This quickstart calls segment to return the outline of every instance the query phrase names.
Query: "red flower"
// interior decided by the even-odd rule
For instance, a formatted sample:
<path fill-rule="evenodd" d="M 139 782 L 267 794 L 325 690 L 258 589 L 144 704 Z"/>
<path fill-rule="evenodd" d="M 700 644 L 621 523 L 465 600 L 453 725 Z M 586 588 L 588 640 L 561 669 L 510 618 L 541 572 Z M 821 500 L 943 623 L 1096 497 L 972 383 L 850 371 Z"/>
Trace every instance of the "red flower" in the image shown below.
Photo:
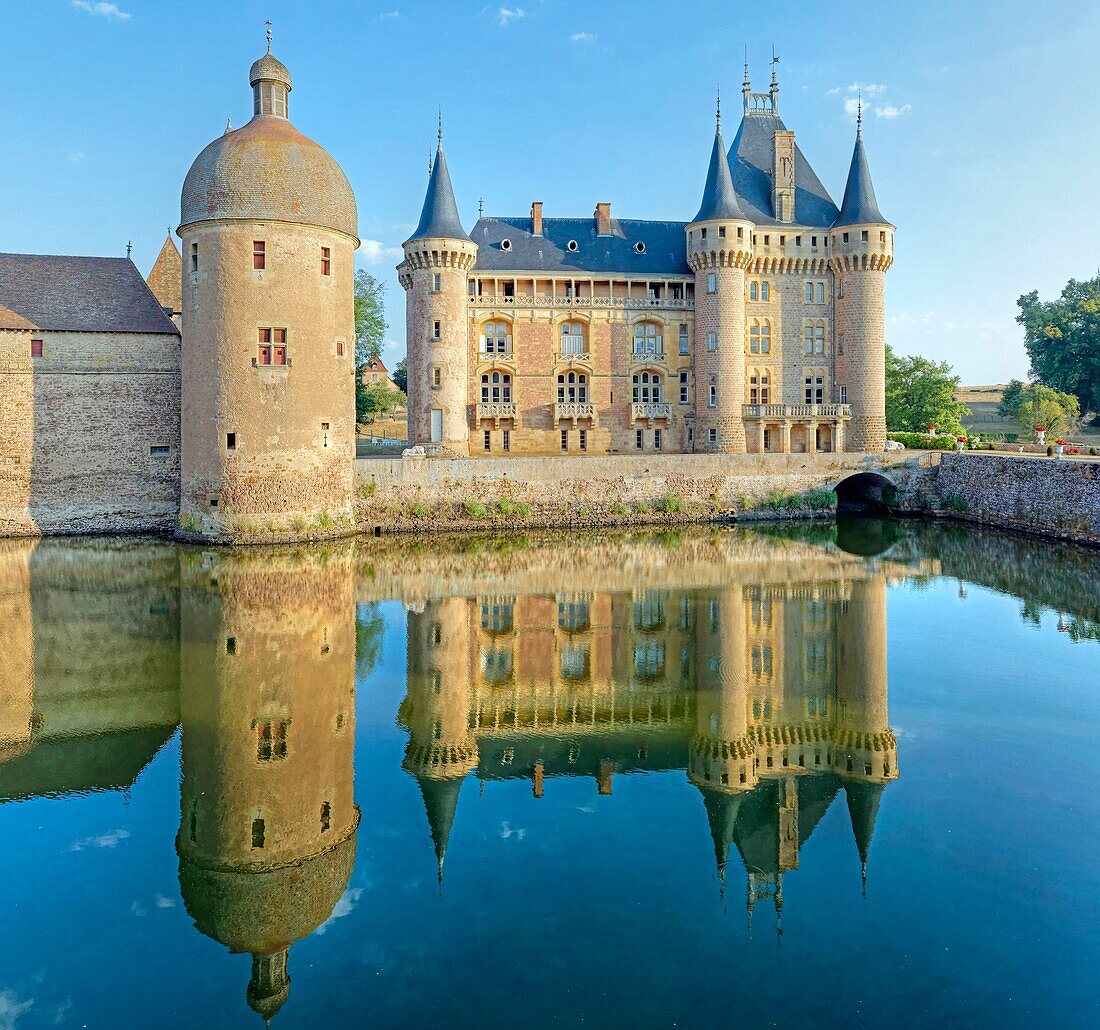
<path fill-rule="evenodd" d="M 1046 432 L 1046 427 L 1044 426 L 1038 426 L 1034 427 L 1036 432 Z"/>
<path fill-rule="evenodd" d="M 1062 439 L 1059 439 L 1054 442 L 1058 445 L 1063 446 L 1066 444 L 1066 440 Z"/>

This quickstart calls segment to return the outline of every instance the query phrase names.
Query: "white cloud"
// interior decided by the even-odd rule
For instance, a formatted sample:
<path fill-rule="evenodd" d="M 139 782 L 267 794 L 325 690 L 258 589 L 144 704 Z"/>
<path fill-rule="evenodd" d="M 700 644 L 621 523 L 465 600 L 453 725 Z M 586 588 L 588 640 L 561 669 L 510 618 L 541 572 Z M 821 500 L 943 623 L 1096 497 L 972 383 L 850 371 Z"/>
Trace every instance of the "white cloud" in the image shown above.
<path fill-rule="evenodd" d="M 122 841 L 129 837 L 130 833 L 124 829 L 120 829 L 101 835 L 87 837 L 73 842 L 70 847 L 70 852 L 78 852 L 90 848 L 114 848 Z"/>
<path fill-rule="evenodd" d="M 154 895 L 154 901 L 157 908 L 165 909 L 174 908 L 176 904 L 175 900 L 158 893 Z"/>
<path fill-rule="evenodd" d="M 575 43 L 582 43 L 587 44 L 595 42 L 597 38 L 595 34 L 587 32 L 579 32 L 571 35 L 570 40 Z"/>
<path fill-rule="evenodd" d="M 511 22 L 526 17 L 526 11 L 522 8 L 510 8 L 501 6 L 498 11 L 498 25 L 505 26 Z"/>
<path fill-rule="evenodd" d="M 337 919 L 349 915 L 353 910 L 363 892 L 363 888 L 348 888 L 342 895 L 341 895 L 328 918 L 318 928 L 315 933 L 322 936 L 326 931 L 329 925 Z"/>
<path fill-rule="evenodd" d="M 894 119 L 912 111 L 912 105 L 907 103 L 900 106 L 895 106 L 891 104 L 887 104 L 880 106 L 874 108 L 874 112 L 877 117 L 889 119 Z"/>
<path fill-rule="evenodd" d="M 859 108 L 859 100 L 855 97 L 849 97 L 844 100 L 844 107 L 845 113 L 850 119 L 854 120 L 857 116 Z"/>
<path fill-rule="evenodd" d="M 841 93 L 841 87 L 833 87 L 827 91 L 827 95 L 835 95 Z"/>
<path fill-rule="evenodd" d="M 71 0 L 73 8 L 110 19 L 119 20 L 129 20 L 132 16 L 129 12 L 123 11 L 115 3 L 92 0 Z"/>
<path fill-rule="evenodd" d="M 401 247 L 388 247 L 380 241 L 368 239 L 361 241 L 360 253 L 364 262 L 368 264 L 378 264 L 390 260 L 398 260 L 404 255 Z"/>
<path fill-rule="evenodd" d="M 847 87 L 847 93 L 852 94 L 862 93 L 871 98 L 883 95 L 887 88 L 884 84 L 854 82 Z"/>
<path fill-rule="evenodd" d="M 526 833 L 526 828 L 521 828 L 513 829 L 509 822 L 502 822 L 500 832 L 501 839 L 506 840 L 514 838 L 518 841 L 522 841 L 525 837 Z"/>
<path fill-rule="evenodd" d="M 81 151 L 73 151 L 68 153 L 68 160 L 73 163 L 78 163 L 84 160 L 87 155 Z"/>
<path fill-rule="evenodd" d="M 387 12 L 383 12 L 378 15 L 376 19 L 378 21 L 397 20 L 400 16 L 400 12 L 396 10 Z"/>
<path fill-rule="evenodd" d="M 0 994 L 0 1030 L 14 1030 L 18 1018 L 34 1006 L 33 998 L 21 1002 L 13 990 L 2 990 Z"/>

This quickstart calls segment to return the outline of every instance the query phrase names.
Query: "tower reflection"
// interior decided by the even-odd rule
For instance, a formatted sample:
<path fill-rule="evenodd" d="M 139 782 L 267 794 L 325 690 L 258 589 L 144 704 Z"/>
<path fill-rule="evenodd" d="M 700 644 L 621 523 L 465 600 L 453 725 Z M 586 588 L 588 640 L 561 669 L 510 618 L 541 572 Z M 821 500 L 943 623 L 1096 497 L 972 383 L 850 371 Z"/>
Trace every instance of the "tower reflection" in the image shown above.
<path fill-rule="evenodd" d="M 183 552 L 180 557 L 182 766 L 181 821 L 177 842 L 181 894 L 198 930 L 233 951 L 252 954 L 252 973 L 247 992 L 248 1005 L 267 1020 L 286 1002 L 290 986 L 288 950 L 328 918 L 350 879 L 359 813 L 353 798 L 355 614 L 352 551 L 348 549 L 274 554 Z"/>

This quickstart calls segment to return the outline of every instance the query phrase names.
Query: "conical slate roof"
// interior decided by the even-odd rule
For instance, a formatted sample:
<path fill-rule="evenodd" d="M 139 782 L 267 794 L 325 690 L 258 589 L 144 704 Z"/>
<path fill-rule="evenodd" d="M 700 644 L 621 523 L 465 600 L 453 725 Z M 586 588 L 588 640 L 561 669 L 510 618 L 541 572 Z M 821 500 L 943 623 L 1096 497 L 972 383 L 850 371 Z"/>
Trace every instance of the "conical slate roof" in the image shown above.
<path fill-rule="evenodd" d="M 700 788 L 703 798 L 713 843 L 717 870 L 722 876 L 728 862 L 730 847 L 734 837 L 737 818 L 744 794 L 740 793 L 733 794 L 708 788 Z"/>
<path fill-rule="evenodd" d="M 440 882 L 449 838 L 453 824 L 459 796 L 464 778 L 431 779 L 424 777 L 417 777 L 423 798 L 437 862 Z"/>
<path fill-rule="evenodd" d="M 841 208 L 834 225 L 839 226 L 866 224 L 890 224 L 881 213 L 878 206 L 867 160 L 861 132 L 857 132 L 853 155 Z"/>
<path fill-rule="evenodd" d="M 717 219 L 736 219 L 745 220 L 746 216 L 740 204 L 734 186 L 725 147 L 720 128 L 716 132 L 700 209 L 692 222 L 698 222 Z"/>
<path fill-rule="evenodd" d="M 885 784 L 859 781 L 845 781 L 845 792 L 853 833 L 861 861 L 865 866 L 866 863 L 881 799 Z"/>
<path fill-rule="evenodd" d="M 465 240 L 471 239 L 462 226 L 441 141 L 440 141 L 433 166 L 419 223 L 410 240 L 426 238 L 447 238 Z"/>

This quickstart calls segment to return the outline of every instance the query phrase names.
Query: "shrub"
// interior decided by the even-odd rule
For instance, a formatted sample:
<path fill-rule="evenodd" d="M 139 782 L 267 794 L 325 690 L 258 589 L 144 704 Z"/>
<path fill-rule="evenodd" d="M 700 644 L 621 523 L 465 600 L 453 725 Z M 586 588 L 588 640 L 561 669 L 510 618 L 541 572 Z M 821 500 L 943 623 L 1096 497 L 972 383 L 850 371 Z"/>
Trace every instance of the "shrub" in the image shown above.
<path fill-rule="evenodd" d="M 634 511 L 636 514 L 643 515 L 649 513 L 649 506 L 643 501 L 636 501 L 634 504 Z"/>
<path fill-rule="evenodd" d="M 612 510 L 615 515 L 621 517 L 625 517 L 631 514 L 629 507 L 621 502 L 615 504 Z"/>
<path fill-rule="evenodd" d="M 1089 455 L 1094 456 L 1098 456 L 1098 449 L 1094 446 L 1090 446 L 1088 452 Z"/>
<path fill-rule="evenodd" d="M 667 493 L 659 498 L 655 503 L 655 509 L 666 514 L 677 514 L 682 513 L 684 509 L 680 497 L 674 493 Z"/>
<path fill-rule="evenodd" d="M 323 509 L 316 520 L 321 529 L 326 530 L 332 527 L 333 523 L 331 515 L 327 509 Z"/>
<path fill-rule="evenodd" d="M 576 510 L 576 515 L 580 518 L 588 518 L 591 514 L 591 509 L 587 506 L 581 506 Z"/>
<path fill-rule="evenodd" d="M 474 519 L 484 519 L 487 515 L 487 508 L 482 502 L 474 500 L 465 501 L 464 507 L 467 514 Z"/>
<path fill-rule="evenodd" d="M 520 502 L 514 505 L 514 512 L 517 517 L 521 519 L 525 519 L 529 517 L 531 513 L 531 506 L 526 502 Z"/>
<path fill-rule="evenodd" d="M 506 517 L 512 515 L 515 511 L 516 505 L 510 500 L 506 498 L 501 498 L 496 503 L 495 507 L 497 512 L 501 515 Z"/>
<path fill-rule="evenodd" d="M 1046 453 L 1048 457 L 1053 456 L 1054 454 L 1054 445 L 1048 445 L 1046 449 Z"/>
<path fill-rule="evenodd" d="M 361 486 L 359 490 L 360 496 L 365 499 L 371 498 L 375 495 L 377 488 L 377 484 L 374 480 Z"/>
<path fill-rule="evenodd" d="M 958 491 L 950 491 L 944 495 L 943 500 L 945 507 L 951 510 L 959 512 L 967 512 L 969 509 L 969 505 L 964 495 Z"/>
<path fill-rule="evenodd" d="M 834 507 L 837 499 L 833 489 L 825 487 L 819 487 L 807 491 L 802 497 L 803 506 L 813 510 L 824 510 Z"/>
<path fill-rule="evenodd" d="M 773 488 L 761 503 L 760 506 L 769 510 L 776 511 L 782 510 L 788 507 L 790 497 L 781 490 Z"/>
<path fill-rule="evenodd" d="M 424 504 L 420 502 L 416 502 L 410 509 L 410 514 L 417 519 L 421 519 L 425 517 L 426 513 L 426 508 Z"/>
<path fill-rule="evenodd" d="M 890 432 L 887 438 L 903 444 L 906 448 L 919 449 L 931 449 L 950 450 L 955 448 L 957 441 L 953 436 L 941 434 L 934 437 L 925 434 L 905 432 Z"/>

